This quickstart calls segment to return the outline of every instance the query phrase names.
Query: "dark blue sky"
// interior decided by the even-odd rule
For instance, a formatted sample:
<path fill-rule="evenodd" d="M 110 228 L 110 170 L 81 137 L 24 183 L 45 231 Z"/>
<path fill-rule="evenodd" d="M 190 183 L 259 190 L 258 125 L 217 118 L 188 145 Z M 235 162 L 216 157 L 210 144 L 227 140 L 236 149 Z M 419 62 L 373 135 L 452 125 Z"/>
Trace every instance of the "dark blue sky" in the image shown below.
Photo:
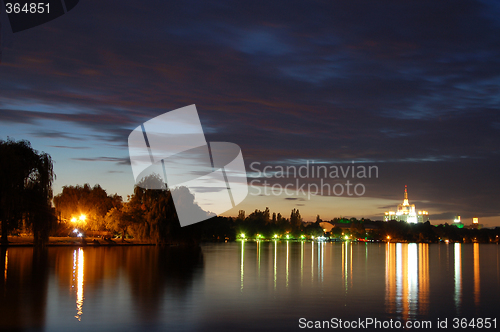
<path fill-rule="evenodd" d="M 404 185 L 408 185 L 411 203 L 430 211 L 432 221 L 449 221 L 458 213 L 468 224 L 474 215 L 488 225 L 500 225 L 500 112 L 500 3 L 493 1 L 344 1 L 181 1 L 81 1 L 71 12 L 49 23 L 14 35 L 13 45 L 5 49 L 0 67 L 0 138 L 29 139 L 35 148 L 50 153 L 56 161 L 56 193 L 63 185 L 100 183 L 109 192 L 125 195 L 132 192 L 133 178 L 128 161 L 127 136 L 133 128 L 156 115 L 191 104 L 196 104 L 208 141 L 229 141 L 240 145 L 247 165 L 255 161 L 271 165 L 303 164 L 308 159 L 331 166 L 354 162 L 379 166 L 379 178 L 361 181 L 367 186 L 363 198 L 319 197 L 311 200 L 278 196 L 249 198 L 242 206 L 248 211 L 266 208 L 286 214 L 294 207 L 299 207 L 307 220 L 319 213 L 326 219 L 341 215 L 381 219 L 384 211 L 401 201 Z"/>

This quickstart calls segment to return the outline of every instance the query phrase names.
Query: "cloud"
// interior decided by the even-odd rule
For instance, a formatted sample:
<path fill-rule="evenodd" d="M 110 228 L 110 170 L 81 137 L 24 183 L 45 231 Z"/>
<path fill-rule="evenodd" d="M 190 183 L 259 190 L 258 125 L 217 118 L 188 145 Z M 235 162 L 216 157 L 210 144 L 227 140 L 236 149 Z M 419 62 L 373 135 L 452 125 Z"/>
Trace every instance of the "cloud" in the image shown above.
<path fill-rule="evenodd" d="M 80 158 L 72 158 L 70 159 L 78 161 L 95 162 L 113 162 L 117 164 L 118 165 L 130 165 L 130 160 L 128 157 L 124 158 L 110 157 L 96 157 L 92 158 L 82 157 Z"/>
<path fill-rule="evenodd" d="M 51 130 L 49 131 L 39 131 L 31 133 L 33 136 L 41 138 L 50 138 L 61 139 L 78 140 L 82 140 L 82 138 L 76 137 L 64 132 Z"/>
<path fill-rule="evenodd" d="M 64 149 L 71 149 L 78 150 L 89 149 L 89 147 L 79 147 L 67 146 L 55 145 L 50 146 L 52 147 Z"/>
<path fill-rule="evenodd" d="M 305 199 L 304 198 L 288 197 L 283 198 L 286 200 L 293 201 L 305 201 Z"/>

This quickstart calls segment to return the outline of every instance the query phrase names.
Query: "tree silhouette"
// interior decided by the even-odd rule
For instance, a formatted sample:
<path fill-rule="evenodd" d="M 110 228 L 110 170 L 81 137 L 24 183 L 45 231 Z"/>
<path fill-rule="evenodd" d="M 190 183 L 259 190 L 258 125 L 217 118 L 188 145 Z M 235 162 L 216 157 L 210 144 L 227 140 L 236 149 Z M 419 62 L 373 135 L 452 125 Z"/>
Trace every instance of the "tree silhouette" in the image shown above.
<path fill-rule="evenodd" d="M 52 194 L 52 183 L 55 177 L 52 160 L 48 154 L 34 150 L 29 142 L 25 140 L 17 141 L 8 138 L 6 141 L 0 140 L 0 217 L 2 233 L 2 244 L 8 244 L 8 234 L 23 221 L 33 230 L 35 246 L 44 245 L 48 240 L 49 231 L 55 220 L 54 214 L 51 207 Z"/>

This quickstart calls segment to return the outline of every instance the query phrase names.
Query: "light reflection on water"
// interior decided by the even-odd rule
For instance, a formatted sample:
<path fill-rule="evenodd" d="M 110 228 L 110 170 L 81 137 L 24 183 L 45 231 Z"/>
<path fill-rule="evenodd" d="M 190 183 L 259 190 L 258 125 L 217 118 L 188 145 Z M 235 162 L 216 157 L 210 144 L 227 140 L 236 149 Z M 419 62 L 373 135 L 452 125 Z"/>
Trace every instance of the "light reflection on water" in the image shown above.
<path fill-rule="evenodd" d="M 476 306 L 479 305 L 480 301 L 480 269 L 479 250 L 479 246 L 478 242 L 473 244 L 474 262 L 474 299 Z"/>
<path fill-rule="evenodd" d="M 428 244 L 420 244 L 412 243 L 408 244 L 396 243 L 386 243 L 386 271 L 385 275 L 386 287 L 385 303 L 389 313 L 397 313 L 396 317 L 403 319 L 415 318 L 419 315 L 423 315 L 427 314 L 427 297 L 429 293 L 429 267 Z"/>
<path fill-rule="evenodd" d="M 454 268 L 455 290 L 455 296 L 454 298 L 455 302 L 455 306 L 457 315 L 460 315 L 460 310 L 462 291 L 462 270 L 461 265 L 462 261 L 461 254 L 461 243 L 454 243 Z"/>
<path fill-rule="evenodd" d="M 8 281 L 7 280 L 8 263 L 8 250 L 6 250 L 5 253 L 4 275 L 4 282 Z"/>
<path fill-rule="evenodd" d="M 81 321 L 81 317 L 83 313 L 84 291 L 83 286 L 84 288 L 84 249 L 80 248 L 73 251 L 73 283 L 72 288 L 76 287 L 76 311 L 77 313 L 75 317 L 78 321 Z"/>
<path fill-rule="evenodd" d="M 53 248 L 35 254 L 31 248 L 11 248 L 1 251 L 0 264 L 4 269 L 0 299 L 0 329 L 13 327 L 42 328 L 48 331 L 87 330 L 98 325 L 97 331 L 114 329 L 119 331 L 162 330 L 183 330 L 194 331 L 220 329 L 225 330 L 241 329 L 241 324 L 250 330 L 297 328 L 297 319 L 303 317 L 327 320 L 333 317 L 348 319 L 371 317 L 399 319 L 417 319 L 433 317 L 483 316 L 495 317 L 496 294 L 500 292 L 499 245 L 461 244 L 438 245 L 390 243 L 370 244 L 347 241 L 338 243 L 242 241 L 234 243 L 204 245 L 201 251 L 182 248 L 135 247 L 117 248 Z"/>

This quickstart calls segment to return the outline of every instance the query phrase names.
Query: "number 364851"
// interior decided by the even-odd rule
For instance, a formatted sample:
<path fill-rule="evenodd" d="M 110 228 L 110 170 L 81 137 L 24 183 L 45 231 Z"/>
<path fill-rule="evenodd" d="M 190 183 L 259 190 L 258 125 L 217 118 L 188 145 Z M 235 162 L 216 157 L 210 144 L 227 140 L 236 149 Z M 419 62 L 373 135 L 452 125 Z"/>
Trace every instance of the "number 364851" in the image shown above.
<path fill-rule="evenodd" d="M 18 3 L 5 3 L 6 9 L 6 13 L 9 14 L 13 13 L 16 14 L 20 13 L 24 13 L 29 14 L 27 13 L 36 14 L 48 13 L 50 12 L 50 8 L 49 3 L 26 3 L 22 4 Z"/>

